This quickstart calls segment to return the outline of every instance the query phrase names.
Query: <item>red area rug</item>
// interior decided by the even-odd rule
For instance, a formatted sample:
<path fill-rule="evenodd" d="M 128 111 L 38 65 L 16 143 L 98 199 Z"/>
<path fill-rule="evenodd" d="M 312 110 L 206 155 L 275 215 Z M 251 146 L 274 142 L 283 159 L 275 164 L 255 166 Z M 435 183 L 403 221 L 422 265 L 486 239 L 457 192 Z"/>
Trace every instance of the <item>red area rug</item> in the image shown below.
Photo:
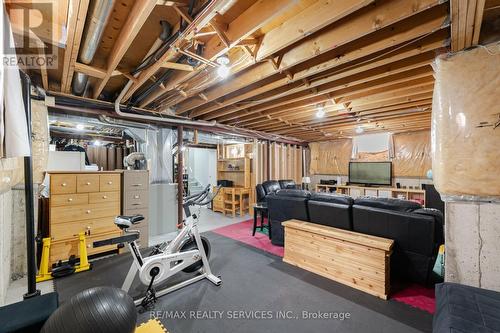
<path fill-rule="evenodd" d="M 266 234 L 260 232 L 256 232 L 255 236 L 252 236 L 253 220 L 246 221 L 219 228 L 211 231 L 218 234 L 241 242 L 256 248 L 260 249 L 278 256 L 283 257 L 284 255 L 284 248 L 282 247 L 273 245 L 270 240 Z"/>
<path fill-rule="evenodd" d="M 266 234 L 260 232 L 256 232 L 255 236 L 252 236 L 253 220 L 246 221 L 219 228 L 211 231 L 217 234 L 239 241 L 248 245 L 276 255 L 282 257 L 284 256 L 284 248 L 272 244 Z M 390 299 L 428 312 L 433 314 L 435 310 L 435 303 L 434 288 L 430 288 L 415 284 L 402 288 L 390 296 Z"/>

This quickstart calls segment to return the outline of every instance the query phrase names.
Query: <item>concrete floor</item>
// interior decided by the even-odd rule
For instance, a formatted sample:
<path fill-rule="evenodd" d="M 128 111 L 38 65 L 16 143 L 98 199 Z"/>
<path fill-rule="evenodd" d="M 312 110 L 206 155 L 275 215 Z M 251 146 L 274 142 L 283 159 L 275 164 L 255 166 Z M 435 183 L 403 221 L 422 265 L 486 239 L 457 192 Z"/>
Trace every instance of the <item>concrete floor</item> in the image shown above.
<path fill-rule="evenodd" d="M 15 303 L 23 300 L 23 296 L 27 291 L 27 278 L 26 276 L 22 278 L 11 282 L 8 289 L 6 294 L 5 305 Z M 46 294 L 54 291 L 54 284 L 53 280 L 48 280 L 50 281 L 45 281 L 37 284 L 37 289 L 41 291 L 41 294 Z"/>
<path fill-rule="evenodd" d="M 199 217 L 198 223 L 198 227 L 200 232 L 204 232 L 209 231 L 232 224 L 237 223 L 248 220 L 252 218 L 251 216 L 247 214 L 242 216 L 237 216 L 233 218 L 224 214 L 215 212 L 205 207 L 202 207 L 197 210 L 193 210 L 192 213 L 196 213 Z M 177 232 L 172 232 L 174 233 L 169 233 L 152 237 L 150 237 L 149 242 L 149 246 L 153 246 L 162 242 L 169 241 L 173 239 L 176 236 Z"/>

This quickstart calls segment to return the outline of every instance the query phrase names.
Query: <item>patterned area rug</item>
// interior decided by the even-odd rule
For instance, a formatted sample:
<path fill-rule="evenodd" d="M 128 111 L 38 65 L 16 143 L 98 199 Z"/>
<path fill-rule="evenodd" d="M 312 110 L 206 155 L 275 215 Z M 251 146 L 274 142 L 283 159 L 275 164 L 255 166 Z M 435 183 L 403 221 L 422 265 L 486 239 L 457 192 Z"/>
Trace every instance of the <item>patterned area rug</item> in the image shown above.
<path fill-rule="evenodd" d="M 215 233 L 239 241 L 248 245 L 276 255 L 282 257 L 284 256 L 284 248 L 272 244 L 267 234 L 267 229 L 262 232 L 258 229 L 254 237 L 252 236 L 253 220 L 249 220 L 238 223 L 212 230 Z M 435 310 L 435 303 L 434 288 L 430 288 L 415 284 L 413 284 L 400 289 L 390 296 L 391 300 L 403 303 L 408 305 L 425 311 L 433 314 Z"/>

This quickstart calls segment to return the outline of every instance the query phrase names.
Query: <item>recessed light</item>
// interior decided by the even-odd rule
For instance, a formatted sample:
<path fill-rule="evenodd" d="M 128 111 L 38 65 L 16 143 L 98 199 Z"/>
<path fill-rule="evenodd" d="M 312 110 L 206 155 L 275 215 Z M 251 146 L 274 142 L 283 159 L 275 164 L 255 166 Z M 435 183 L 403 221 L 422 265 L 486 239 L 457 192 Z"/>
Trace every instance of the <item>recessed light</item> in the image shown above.
<path fill-rule="evenodd" d="M 93 143 L 94 146 L 100 146 L 101 144 L 102 143 L 98 140 L 95 140 Z"/>
<path fill-rule="evenodd" d="M 360 134 L 364 132 L 364 131 L 363 127 L 359 126 L 358 126 L 355 131 L 357 134 Z"/>
<path fill-rule="evenodd" d="M 86 127 L 82 124 L 77 124 L 76 127 L 77 130 L 84 130 L 85 128 Z"/>
<path fill-rule="evenodd" d="M 220 65 L 222 65 L 227 66 L 230 62 L 230 61 L 227 55 L 223 55 L 219 57 L 216 60 L 216 62 Z"/>

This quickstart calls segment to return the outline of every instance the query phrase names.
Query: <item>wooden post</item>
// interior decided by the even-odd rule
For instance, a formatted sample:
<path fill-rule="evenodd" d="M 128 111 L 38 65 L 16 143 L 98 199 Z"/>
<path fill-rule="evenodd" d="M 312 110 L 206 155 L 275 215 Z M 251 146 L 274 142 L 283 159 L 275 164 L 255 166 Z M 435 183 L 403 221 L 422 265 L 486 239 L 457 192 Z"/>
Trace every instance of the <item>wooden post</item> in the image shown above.
<path fill-rule="evenodd" d="M 266 168 L 267 176 L 267 180 L 271 180 L 271 147 L 271 143 L 272 142 L 268 141 L 268 155 Z"/>
<path fill-rule="evenodd" d="M 178 191 L 177 195 L 178 203 L 178 228 L 182 227 L 183 219 L 183 150 L 183 126 L 178 126 L 177 131 L 178 151 L 177 149 L 178 158 L 177 177 Z"/>

